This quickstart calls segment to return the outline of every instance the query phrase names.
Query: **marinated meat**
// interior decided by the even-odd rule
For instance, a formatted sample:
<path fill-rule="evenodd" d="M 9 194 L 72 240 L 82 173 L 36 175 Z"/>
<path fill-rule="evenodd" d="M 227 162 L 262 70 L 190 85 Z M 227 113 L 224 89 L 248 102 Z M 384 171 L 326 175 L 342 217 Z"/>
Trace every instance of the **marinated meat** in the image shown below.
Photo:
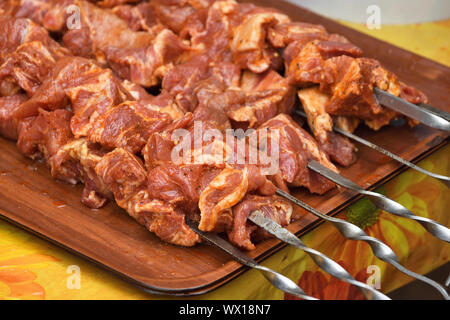
<path fill-rule="evenodd" d="M 228 239 L 234 244 L 244 249 L 249 250 L 255 249 L 255 246 L 253 242 L 258 242 L 266 238 L 272 237 L 269 234 L 252 223 L 247 219 L 252 212 L 257 211 L 261 212 L 265 216 L 273 220 L 282 226 L 285 226 L 290 223 L 293 208 L 289 202 L 276 196 L 265 197 L 254 195 L 247 195 L 240 203 L 233 208 L 233 222 L 232 226 L 228 232 Z"/>
<path fill-rule="evenodd" d="M 325 110 L 330 98 L 327 94 L 321 93 L 317 86 L 305 89 L 299 90 L 298 94 L 304 110 L 307 116 L 308 124 L 317 140 L 317 141 L 322 148 L 332 160 L 346 167 L 356 161 L 355 147 L 347 138 L 333 132 L 333 119 Z M 344 116 L 341 116 L 340 124 L 344 122 Z"/>
<path fill-rule="evenodd" d="M 353 45 L 345 42 L 314 40 L 306 44 L 302 44 L 297 48 L 298 52 L 295 56 L 289 63 L 287 72 L 291 82 L 301 87 L 308 86 L 312 84 L 320 84 L 322 90 L 335 81 L 335 73 L 338 69 L 329 61 L 332 57 L 345 58 L 351 59 L 351 56 L 360 56 L 362 53 L 360 49 Z"/>
<path fill-rule="evenodd" d="M 20 151 L 25 155 L 33 159 L 43 159 L 47 160 L 55 154 L 60 148 L 73 139 L 73 136 L 69 125 L 72 114 L 71 112 L 63 109 L 50 112 L 41 109 L 36 117 L 31 117 L 24 120 L 21 124 L 19 130 L 17 145 Z"/>
<path fill-rule="evenodd" d="M 137 3 L 141 1 L 142 0 L 91 0 L 91 1 L 96 3 L 97 5 L 101 7 L 110 8 L 125 4 L 130 3 Z"/>
<path fill-rule="evenodd" d="M 17 18 L 2 17 L 0 20 L 0 27 L 5 33 L 5 37 L 0 38 L 0 96 L 17 94 L 23 89 L 30 97 L 48 75 L 58 59 L 70 54 L 68 50 L 62 47 L 50 37 L 47 31 L 43 28 L 30 20 Z"/>
<path fill-rule="evenodd" d="M 152 7 L 152 4 L 147 2 L 142 2 L 136 5 L 121 5 L 115 6 L 112 10 L 116 15 L 126 22 L 129 28 L 134 31 L 145 31 L 155 33 L 164 27 L 159 22 Z"/>
<path fill-rule="evenodd" d="M 185 246 L 190 246 L 194 245 L 200 241 L 198 235 L 193 232 L 185 223 L 185 216 L 182 211 L 160 200 L 154 199 L 150 199 L 148 195 L 148 187 L 147 174 L 143 165 L 140 160 L 130 153 L 123 149 L 118 148 L 103 157 L 100 162 L 96 165 L 95 170 L 97 174 L 104 182 L 106 186 L 113 194 L 117 204 L 128 212 L 130 216 L 137 220 L 140 223 L 163 240 L 175 244 Z"/>
<path fill-rule="evenodd" d="M 327 41 L 315 40 L 299 47 L 295 53 L 292 49 L 289 53 L 292 58 L 288 71 L 290 81 L 300 87 L 304 87 L 319 83 L 321 91 L 331 96 L 325 107 L 326 112 L 332 115 L 355 117 L 362 120 L 372 129 L 377 130 L 394 119 L 402 116 L 398 113 L 380 106 L 375 98 L 373 91 L 375 86 L 394 95 L 406 97 L 417 103 L 426 101 L 424 95 L 417 91 L 409 95 L 404 92 L 409 90 L 400 84 L 395 75 L 384 69 L 378 61 L 366 58 L 360 58 L 362 52 L 358 48 L 347 42 Z M 409 122 L 411 126 L 415 124 L 414 120 Z"/>
<path fill-rule="evenodd" d="M 288 192 L 291 187 L 304 187 L 312 193 L 322 194 L 335 187 L 331 181 L 308 169 L 308 162 L 314 159 L 337 173 L 331 160 L 346 167 L 356 160 L 354 146 L 345 138 L 333 132 L 333 126 L 352 132 L 362 122 L 376 131 L 401 115 L 378 104 L 372 91 L 377 87 L 413 103 L 426 102 L 425 95 L 400 81 L 377 61 L 363 57 L 361 49 L 342 36 L 328 33 L 322 26 L 292 21 L 277 10 L 229 0 L 5 0 L 0 2 L 0 27 L 3 31 L 0 41 L 0 135 L 17 141 L 18 149 L 27 157 L 46 162 L 54 178 L 73 184 L 84 183 L 81 201 L 90 208 L 100 208 L 112 199 L 132 217 L 164 241 L 183 246 L 194 246 L 201 239 L 185 223 L 186 218 L 198 221 L 200 230 L 226 234 L 231 242 L 242 249 L 253 250 L 255 243 L 270 236 L 247 219 L 255 209 L 283 226 L 290 223 L 293 208 L 291 204 L 275 195 L 277 187 Z M 315 139 L 289 116 L 296 102 L 296 91 L 307 116 L 308 124 Z M 410 126 L 416 122 L 408 119 Z"/>
<path fill-rule="evenodd" d="M 17 108 L 19 108 L 22 103 L 28 99 L 27 95 L 21 94 L 12 95 L 3 97 L 0 97 L 0 134 L 4 137 L 13 140 L 17 140 L 18 137 L 19 119 L 14 117 L 14 113 Z"/>
<path fill-rule="evenodd" d="M 212 231 L 219 232 L 229 229 L 233 220 L 232 207 L 242 200 L 247 193 L 256 190 L 263 193 L 267 193 L 271 195 L 275 193 L 275 189 L 270 181 L 266 177 L 262 176 L 258 168 L 245 166 L 243 168 L 227 167 L 220 172 L 206 187 L 202 192 L 198 204 L 201 214 L 201 219 L 199 225 L 199 229 L 203 231 Z M 257 181 L 260 183 L 255 183 Z"/>
<path fill-rule="evenodd" d="M 109 109 L 93 122 L 92 128 L 89 133 L 89 139 L 93 142 L 98 143 L 108 149 L 119 148 L 123 148 L 132 153 L 139 153 L 153 132 L 157 132 L 161 130 L 170 123 L 170 117 L 166 114 L 154 111 L 139 102 L 131 101 L 127 101 Z"/>
<path fill-rule="evenodd" d="M 313 40 L 326 40 L 330 37 L 327 32 L 323 26 L 299 22 L 289 22 L 287 23 L 280 23 L 269 27 L 267 36 L 269 41 L 273 47 L 278 48 L 285 48 L 294 41 L 298 41 L 298 43 L 305 43 L 309 42 Z"/>
<path fill-rule="evenodd" d="M 16 18 L 26 18 L 31 20 L 35 23 L 42 26 L 49 31 L 59 32 L 66 27 L 67 18 L 69 17 L 71 12 L 66 9 L 75 2 L 72 0 L 5 0 L 5 7 L 7 7 L 7 14 Z"/>
<path fill-rule="evenodd" d="M 84 138 L 80 138 L 72 140 L 59 149 L 49 160 L 52 176 L 63 181 L 74 184 L 80 182 L 84 183 L 84 187 L 81 200 L 85 205 L 91 208 L 100 208 L 105 205 L 108 199 L 112 199 L 112 195 L 101 178 L 95 173 L 95 168 L 106 152 L 101 149 L 95 144 Z"/>
<path fill-rule="evenodd" d="M 276 71 L 271 70 L 261 74 L 257 74 L 250 72 L 244 72 L 241 81 L 241 89 L 245 94 L 245 102 L 227 111 L 227 114 L 233 122 L 241 123 L 241 126 L 253 128 L 258 127 L 264 122 L 281 113 L 289 114 L 292 110 L 295 100 L 295 89 L 287 83 L 286 79 L 279 75 Z"/>
<path fill-rule="evenodd" d="M 252 10 L 243 17 L 243 22 L 234 29 L 234 36 L 231 45 L 231 49 L 235 62 L 244 69 L 248 69 L 253 72 L 258 73 L 266 71 L 272 66 L 274 67 L 282 65 L 281 59 L 278 52 L 272 48 L 267 40 L 267 35 L 269 27 L 290 22 L 289 17 L 283 14 L 271 11 L 267 12 L 254 12 Z"/>
<path fill-rule="evenodd" d="M 269 139 L 277 137 L 279 148 L 279 173 L 285 183 L 290 186 L 300 187 L 301 186 L 306 188 L 312 193 L 322 194 L 336 186 L 331 181 L 312 171 L 307 168 L 308 162 L 313 159 L 332 170 L 338 172 L 337 168 L 331 163 L 328 157 L 315 140 L 290 117 L 284 114 L 280 114 L 264 123 L 257 131 L 268 131 L 268 135 Z"/>
<path fill-rule="evenodd" d="M 76 137 L 87 136 L 91 129 L 95 119 L 104 113 L 109 109 L 125 100 L 132 99 L 132 96 L 121 87 L 120 81 L 114 75 L 111 70 L 101 68 L 93 61 L 88 59 L 77 57 L 67 57 L 59 60 L 56 65 L 51 74 L 36 91 L 34 95 L 19 108 L 16 112 L 16 117 L 21 118 L 36 115 L 39 108 L 50 110 L 67 108 L 69 104 L 74 114 L 71 120 L 71 127 L 72 131 Z"/>
<path fill-rule="evenodd" d="M 51 169 L 52 176 L 57 179 L 73 184 L 80 182 L 84 182 L 84 189 L 82 195 L 81 201 L 91 208 L 99 208 L 105 204 L 109 196 L 109 192 L 103 185 L 94 172 L 95 164 L 100 160 L 103 153 L 88 141 L 84 139 L 74 139 L 70 126 L 71 112 L 61 109 L 49 112 L 45 111 L 41 109 L 38 116 L 28 118 L 20 123 L 17 146 L 23 154 L 33 159 L 44 159 Z"/>
<path fill-rule="evenodd" d="M 53 53 L 39 41 L 32 41 L 20 45 L 15 52 L 7 56 L 4 62 L 0 67 L 0 82 L 9 81 L 9 86 L 14 85 L 22 89 L 31 97 L 48 76 L 56 65 L 56 61 L 66 55 L 69 55 L 68 51 L 60 50 L 56 53 Z"/>
<path fill-rule="evenodd" d="M 167 27 L 183 39 L 189 39 L 196 35 L 204 30 L 205 17 L 205 13 L 212 1 L 173 1 L 156 0 L 148 2 L 158 22 Z"/>
<path fill-rule="evenodd" d="M 64 34 L 63 40 L 65 45 L 76 55 L 87 57 L 93 57 L 102 64 L 107 64 L 121 77 L 146 87 L 157 85 L 162 77 L 171 69 L 175 60 L 189 48 L 182 43 L 180 38 L 168 29 L 161 30 L 156 34 L 149 32 L 138 32 L 131 30 L 125 22 L 112 12 L 99 8 L 88 2 L 75 0 L 74 2 L 80 9 L 81 27 L 70 30 Z"/>

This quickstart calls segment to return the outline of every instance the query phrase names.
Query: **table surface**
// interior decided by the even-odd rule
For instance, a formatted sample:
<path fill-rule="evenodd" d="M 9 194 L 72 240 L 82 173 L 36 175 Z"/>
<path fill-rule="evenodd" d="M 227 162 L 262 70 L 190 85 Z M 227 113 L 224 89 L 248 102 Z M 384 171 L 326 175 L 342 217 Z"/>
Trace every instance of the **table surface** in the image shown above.
<path fill-rule="evenodd" d="M 90 263 L 6 222 L 0 220 L 0 299 L 159 299 L 167 297 L 151 295 L 140 290 Z M 422 243 L 436 243 L 416 225 L 402 220 L 401 227 L 394 218 L 387 218 L 384 212 L 373 211 L 367 232 L 373 235 L 382 237 L 397 253 L 401 259 L 408 259 L 407 265 L 416 271 L 423 273 L 428 272 L 448 261 L 450 257 L 450 247 L 438 242 L 433 246 L 435 252 L 415 250 L 412 256 L 411 251 Z M 450 20 L 410 25 L 383 26 L 378 30 L 369 30 L 365 25 L 340 21 L 350 27 L 446 65 L 450 66 Z M 366 244 L 344 239 L 330 225 L 324 224 L 302 238 L 306 244 L 325 253 L 336 260 L 341 261 L 352 275 L 363 276 L 360 271 L 372 264 L 380 267 L 382 291 L 388 292 L 403 285 L 411 280 L 373 258 Z M 389 196 L 409 207 L 414 207 L 416 213 L 427 215 L 436 219 L 445 225 L 449 225 L 450 219 L 442 213 L 450 204 L 449 190 L 437 181 L 412 171 L 408 170 L 383 187 Z M 292 248 L 285 248 L 262 263 L 298 281 L 308 290 L 311 283 L 320 283 L 321 289 L 316 295 L 321 298 L 359 298 L 342 283 L 333 281 L 315 268 L 310 259 L 302 251 Z M 280 299 L 287 298 L 280 292 L 271 288 L 258 272 L 251 270 L 231 282 L 212 292 L 194 298 L 199 299 Z M 450 171 L 449 157 L 450 146 L 448 145 L 420 163 L 438 173 L 449 175 Z M 355 206 L 365 206 L 364 202 L 359 202 Z M 396 232 L 391 231 L 402 228 Z"/>

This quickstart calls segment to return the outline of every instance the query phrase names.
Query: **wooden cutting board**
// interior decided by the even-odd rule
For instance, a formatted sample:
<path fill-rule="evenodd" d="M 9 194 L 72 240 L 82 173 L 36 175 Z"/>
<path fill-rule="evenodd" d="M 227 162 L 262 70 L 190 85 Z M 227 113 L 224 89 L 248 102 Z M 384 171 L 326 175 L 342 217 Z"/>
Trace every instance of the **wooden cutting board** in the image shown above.
<path fill-rule="evenodd" d="M 124 279 L 150 292 L 183 295 L 192 295 L 207 292 L 224 284 L 246 270 L 224 253 L 213 247 L 204 244 L 193 248 L 183 248 L 164 243 L 128 216 L 126 212 L 113 203 L 99 210 L 91 210 L 80 203 L 81 186 L 72 186 L 53 180 L 45 165 L 33 162 L 23 157 L 17 150 L 15 143 L 0 138 L 0 216 L 5 219 L 22 227 L 113 272 Z M 260 0 L 253 2 L 259 5 L 275 7 L 289 14 L 293 20 L 321 24 L 330 32 L 342 34 L 364 50 L 366 56 L 378 59 L 389 69 L 396 73 L 401 80 L 420 89 L 427 94 L 433 106 L 450 111 L 450 69 L 444 66 L 348 28 L 333 21 L 283 1 Z M 448 135 L 420 125 L 414 129 L 387 127 L 376 133 L 362 127 L 357 134 L 394 152 L 409 160 L 416 161 L 448 143 Z M 358 162 L 349 168 L 342 169 L 342 174 L 353 179 L 365 187 L 371 189 L 385 182 L 404 169 L 396 162 L 359 144 Z M 359 198 L 354 193 L 335 189 L 323 196 L 313 196 L 302 190 L 296 190 L 296 196 L 325 213 L 334 215 Z M 274 239 L 262 242 L 249 255 L 260 261 L 283 247 L 281 242 Z M 309 213 L 293 223 L 288 228 L 300 236 L 321 222 Z"/>

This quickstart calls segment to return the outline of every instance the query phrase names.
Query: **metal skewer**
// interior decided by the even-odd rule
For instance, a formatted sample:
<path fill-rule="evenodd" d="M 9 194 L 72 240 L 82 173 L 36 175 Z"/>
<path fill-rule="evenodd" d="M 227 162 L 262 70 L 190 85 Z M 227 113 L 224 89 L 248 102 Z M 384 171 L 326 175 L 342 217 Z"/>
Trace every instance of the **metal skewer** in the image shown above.
<path fill-rule="evenodd" d="M 418 104 L 419 107 L 424 108 L 433 113 L 449 121 L 450 121 L 450 114 L 442 110 L 433 107 L 433 106 L 423 103 Z"/>
<path fill-rule="evenodd" d="M 443 182 L 450 188 L 450 177 L 438 174 L 433 173 L 422 168 L 396 155 L 381 147 L 370 142 L 355 135 L 351 133 L 336 127 L 334 127 L 333 130 L 343 135 L 360 143 L 376 150 L 409 167 L 415 170 L 437 179 L 441 180 Z"/>
<path fill-rule="evenodd" d="M 378 208 L 391 213 L 395 215 L 414 220 L 421 224 L 429 233 L 438 238 L 449 243 L 450 243 L 450 229 L 442 225 L 437 222 L 427 218 L 418 216 L 399 203 L 379 193 L 371 191 L 367 191 L 355 183 L 345 178 L 333 171 L 327 168 L 315 160 L 311 160 L 308 164 L 308 168 L 320 174 L 330 180 L 344 187 L 364 195 L 371 199 Z"/>
<path fill-rule="evenodd" d="M 445 131 L 450 133 L 450 115 L 444 111 L 434 112 L 430 110 L 438 110 L 432 107 L 432 109 L 419 106 L 411 103 L 391 94 L 376 87 L 374 89 L 374 94 L 376 98 L 379 103 L 396 111 L 420 122 L 433 128 Z"/>
<path fill-rule="evenodd" d="M 305 251 L 322 270 L 339 279 L 357 287 L 368 300 L 390 300 L 390 298 L 365 283 L 355 280 L 343 267 L 333 260 L 322 253 L 306 246 L 300 239 L 271 219 L 264 216 L 263 212 L 255 211 L 250 214 L 249 219 L 251 221 L 280 240 L 286 243 Z"/>
<path fill-rule="evenodd" d="M 376 257 L 390 264 L 400 271 L 407 275 L 424 282 L 433 287 L 447 300 L 450 300 L 450 297 L 444 288 L 438 283 L 433 280 L 412 271 L 406 268 L 399 263 L 399 260 L 394 251 L 388 246 L 381 241 L 373 237 L 368 236 L 361 228 L 347 221 L 337 218 L 325 215 L 281 189 L 277 189 L 277 194 L 291 201 L 295 204 L 305 209 L 320 218 L 332 223 L 342 235 L 352 240 L 360 240 L 368 243 Z"/>
<path fill-rule="evenodd" d="M 186 221 L 189 227 L 201 237 L 229 254 L 238 262 L 251 268 L 259 270 L 268 281 L 275 287 L 285 292 L 306 300 L 319 300 L 310 296 L 309 296 L 293 281 L 269 268 L 260 265 L 243 252 L 216 234 L 203 232 L 198 229 L 198 223 L 188 219 Z"/>
<path fill-rule="evenodd" d="M 442 181 L 450 188 L 450 177 L 433 173 L 422 168 L 400 157 L 377 145 L 358 136 L 334 126 L 332 130 L 340 134 L 358 142 L 379 152 L 411 168 L 434 178 L 438 179 Z M 295 110 L 295 113 L 306 118 L 306 114 L 300 110 Z"/>

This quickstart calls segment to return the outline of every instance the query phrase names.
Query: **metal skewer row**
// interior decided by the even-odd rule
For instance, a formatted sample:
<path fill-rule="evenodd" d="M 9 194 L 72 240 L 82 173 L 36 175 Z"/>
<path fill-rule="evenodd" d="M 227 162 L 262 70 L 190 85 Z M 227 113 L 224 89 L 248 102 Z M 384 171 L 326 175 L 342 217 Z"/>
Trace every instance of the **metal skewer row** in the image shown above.
<path fill-rule="evenodd" d="M 310 255 L 313 260 L 322 270 L 339 279 L 356 286 L 363 294 L 367 299 L 376 300 L 386 300 L 390 298 L 366 284 L 355 280 L 346 270 L 330 258 L 319 252 L 306 246 L 301 240 L 284 228 L 283 228 L 271 219 L 267 218 L 259 211 L 255 211 L 248 217 L 251 221 L 282 241 L 303 250 Z M 278 189 L 277 194 L 285 198 L 325 220 L 330 222 L 346 237 L 353 240 L 362 240 L 369 244 L 375 256 L 392 265 L 400 271 L 433 287 L 448 301 L 450 298 L 445 289 L 438 283 L 426 277 L 413 272 L 402 266 L 399 262 L 398 258 L 391 248 L 376 238 L 370 237 L 359 227 L 344 220 L 324 215 L 318 211 L 282 190 Z M 229 254 L 236 260 L 244 265 L 261 271 L 266 278 L 277 288 L 285 292 L 306 300 L 315 300 L 315 298 L 306 295 L 302 289 L 289 279 L 274 271 L 258 264 L 244 253 L 217 235 L 212 233 L 206 233 L 199 230 L 195 222 L 188 221 L 188 225 L 196 232 L 205 239 L 214 244 Z"/>
<path fill-rule="evenodd" d="M 415 170 L 437 179 L 441 180 L 443 182 L 450 188 L 450 177 L 433 173 L 422 168 L 398 156 L 379 146 L 356 135 L 352 133 L 346 131 L 334 126 L 333 131 L 334 131 L 348 138 L 358 142 L 383 154 Z M 302 111 L 297 109 L 293 112 L 296 114 L 306 118 L 306 114 Z"/>
<path fill-rule="evenodd" d="M 450 242 L 450 230 L 444 226 L 430 219 L 417 216 L 400 204 L 379 193 L 364 190 L 360 186 L 325 167 L 315 160 L 308 163 L 308 168 L 322 175 L 340 185 L 367 196 L 381 209 L 399 216 L 414 220 L 421 224 L 430 234 L 446 242 Z M 400 264 L 397 256 L 386 244 L 375 238 L 367 236 L 362 229 L 346 221 L 324 215 L 278 188 L 277 193 L 287 199 L 306 209 L 322 219 L 332 222 L 343 235 L 354 240 L 363 240 L 371 246 L 375 256 L 392 265 L 402 272 L 432 286 L 439 291 L 446 300 L 450 299 L 445 289 L 438 283 L 428 278 L 408 270 Z M 301 240 L 272 220 L 265 217 L 259 212 L 253 212 L 248 218 L 253 222 L 279 239 L 307 252 L 323 270 L 340 279 L 355 285 L 362 291 L 366 298 L 373 299 L 383 299 L 384 295 L 380 296 L 378 291 L 371 290 L 367 291 L 367 285 L 359 283 L 352 283 L 353 278 L 335 262 L 322 254 L 305 246 Z M 404 110 L 414 108 L 413 118 L 426 124 L 441 130 L 450 131 L 449 121 L 450 115 L 426 105 L 426 110 L 415 110 L 420 108 L 385 92 L 380 90 L 375 91 L 377 99 L 384 104 L 394 105 L 394 110 L 412 116 Z M 334 129 L 339 133 L 344 132 L 344 135 L 375 149 L 416 170 L 442 180 L 448 185 L 450 178 L 429 172 L 399 157 L 380 147 L 352 134 L 348 134 L 338 128 Z M 304 112 L 297 112 L 305 117 Z"/>
<path fill-rule="evenodd" d="M 324 254 L 314 249 L 308 247 L 296 236 L 271 219 L 264 216 L 262 212 L 258 211 L 254 211 L 249 215 L 249 220 L 284 242 L 306 252 L 321 269 L 334 277 L 357 287 L 368 300 L 389 300 L 391 299 L 367 284 L 356 280 L 339 264 Z"/>
<path fill-rule="evenodd" d="M 256 224 L 288 244 L 292 245 L 308 253 L 316 264 L 324 271 L 337 278 L 357 287 L 368 300 L 390 300 L 390 298 L 365 283 L 356 280 L 340 265 L 322 253 L 308 247 L 298 238 L 287 230 L 283 228 L 271 219 L 267 218 L 259 211 L 253 211 L 249 217 L 250 220 Z M 229 254 L 238 262 L 251 268 L 259 270 L 273 286 L 285 292 L 306 300 L 317 300 L 316 298 L 308 296 L 300 287 L 291 280 L 278 273 L 273 270 L 258 264 L 246 254 L 216 234 L 203 232 L 199 230 L 196 223 L 187 219 L 187 224 L 200 236 Z"/>
<path fill-rule="evenodd" d="M 251 259 L 249 256 L 215 233 L 209 233 L 201 231 L 197 228 L 197 223 L 188 219 L 186 221 L 190 228 L 204 239 L 223 250 L 234 258 L 238 262 L 246 266 L 260 271 L 267 280 L 276 288 L 284 292 L 305 300 L 319 300 L 308 295 L 294 282 L 288 278 L 271 269 L 258 264 L 255 260 Z"/>
<path fill-rule="evenodd" d="M 318 173 L 337 184 L 361 194 L 366 196 L 379 208 L 395 215 L 414 220 L 421 224 L 428 232 L 437 238 L 446 242 L 450 243 L 450 229 L 431 219 L 415 215 L 415 214 L 399 203 L 379 193 L 365 190 L 360 186 L 346 178 L 327 168 L 315 160 L 313 160 L 308 163 L 308 168 Z"/>
<path fill-rule="evenodd" d="M 360 186 L 336 173 L 313 160 L 308 163 L 308 168 L 322 175 L 328 179 L 344 187 L 364 195 L 371 199 L 376 206 L 385 211 L 402 217 L 414 220 L 421 224 L 430 234 L 442 240 L 450 243 L 450 230 L 446 227 L 433 220 L 415 215 L 405 207 L 383 195 L 375 192 L 365 190 Z M 382 153 L 412 168 L 430 176 L 441 180 L 449 186 L 450 184 L 450 177 L 445 176 L 432 173 L 417 166 L 364 139 L 336 127 L 333 130 L 347 137 L 357 141 Z M 427 106 L 428 109 L 437 111 L 430 111 L 434 114 L 439 113 L 441 123 L 450 119 L 450 115 L 442 111 L 435 109 L 431 106 Z M 402 103 L 411 104 L 403 100 L 378 89 L 375 92 L 379 94 L 385 94 L 391 96 L 390 98 L 396 98 L 395 103 Z M 295 113 L 306 118 L 306 114 L 302 111 L 296 109 Z"/>
<path fill-rule="evenodd" d="M 395 253 L 391 248 L 381 241 L 373 237 L 368 236 L 361 228 L 347 221 L 337 218 L 325 215 L 281 189 L 277 189 L 277 194 L 287 199 L 317 216 L 318 217 L 333 224 L 343 236 L 352 240 L 360 240 L 368 243 L 371 248 L 374 255 L 380 259 L 390 264 L 400 271 L 435 288 L 446 300 L 450 300 L 450 297 L 445 288 L 438 283 L 431 279 L 416 273 L 406 268 L 399 263 L 399 260 Z"/>
<path fill-rule="evenodd" d="M 257 210 L 250 214 L 249 220 L 284 242 L 305 251 L 321 269 L 333 276 L 357 287 L 367 299 L 380 300 L 390 300 L 385 295 L 366 284 L 355 280 L 343 267 L 319 251 L 309 248 L 296 236 Z M 369 236 L 359 227 L 347 221 L 323 214 L 281 189 L 277 189 L 277 194 L 312 213 L 322 219 L 332 223 L 342 235 L 350 239 L 364 241 L 369 244 L 375 256 L 397 268 L 398 270 L 435 288 L 446 300 L 450 300 L 449 296 L 444 287 L 435 281 L 410 270 L 401 265 L 394 251 L 380 240 Z M 450 242 L 450 230 L 444 226 L 430 219 L 417 216 L 400 204 L 378 193 L 365 190 L 358 185 L 313 160 L 308 163 L 308 168 L 320 174 L 338 184 L 369 197 L 378 207 L 390 213 L 417 221 L 431 234 L 444 241 Z M 300 298 L 308 300 L 317 300 L 316 298 L 306 295 L 304 291 L 290 279 L 266 267 L 260 265 L 250 257 L 216 234 L 203 232 L 198 229 L 195 222 L 188 220 L 188 225 L 203 238 L 222 249 L 243 265 L 259 270 L 276 288 Z M 395 110 L 434 128 L 450 132 L 450 115 L 444 112 L 427 105 L 416 106 L 375 87 L 375 96 L 379 102 Z M 335 127 L 333 130 L 349 138 L 357 141 L 382 153 L 418 171 L 443 181 L 449 186 L 450 178 L 427 171 L 364 139 Z M 297 114 L 307 117 L 302 111 L 296 110 Z"/>

